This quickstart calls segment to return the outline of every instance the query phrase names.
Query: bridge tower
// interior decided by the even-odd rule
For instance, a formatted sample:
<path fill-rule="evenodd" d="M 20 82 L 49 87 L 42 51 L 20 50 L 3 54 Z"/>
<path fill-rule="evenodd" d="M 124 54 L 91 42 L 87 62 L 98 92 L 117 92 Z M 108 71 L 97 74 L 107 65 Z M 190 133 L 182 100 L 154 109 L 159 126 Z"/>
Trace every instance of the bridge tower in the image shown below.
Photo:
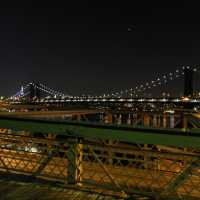
<path fill-rule="evenodd" d="M 193 69 L 191 69 L 188 65 L 186 68 L 185 66 L 184 73 L 184 97 L 193 97 L 193 76 L 194 72 Z"/>
<path fill-rule="evenodd" d="M 30 84 L 29 89 L 30 93 L 29 98 L 30 101 L 34 101 L 36 99 L 40 99 L 40 92 L 37 86 L 37 83 L 33 82 L 31 83 Z"/>

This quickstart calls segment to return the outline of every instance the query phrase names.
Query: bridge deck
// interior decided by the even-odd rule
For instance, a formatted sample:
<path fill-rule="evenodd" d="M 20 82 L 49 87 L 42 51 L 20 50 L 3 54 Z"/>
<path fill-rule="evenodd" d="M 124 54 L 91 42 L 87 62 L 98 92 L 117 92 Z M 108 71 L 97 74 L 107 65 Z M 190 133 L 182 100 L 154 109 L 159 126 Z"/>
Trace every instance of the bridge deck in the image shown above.
<path fill-rule="evenodd" d="M 84 199 L 91 200 L 97 200 L 95 199 L 104 200 L 113 200 L 113 196 L 106 196 L 95 193 L 78 190 L 72 189 L 66 189 L 58 187 L 52 187 L 42 184 L 27 183 L 16 181 L 11 181 L 0 179 L 0 199 L 5 200 L 7 199 L 12 200 L 29 200 L 33 199 L 46 200 L 62 200 L 70 200 L 74 199 L 79 200 L 86 200 Z M 116 196 L 115 199 L 117 199 Z"/>

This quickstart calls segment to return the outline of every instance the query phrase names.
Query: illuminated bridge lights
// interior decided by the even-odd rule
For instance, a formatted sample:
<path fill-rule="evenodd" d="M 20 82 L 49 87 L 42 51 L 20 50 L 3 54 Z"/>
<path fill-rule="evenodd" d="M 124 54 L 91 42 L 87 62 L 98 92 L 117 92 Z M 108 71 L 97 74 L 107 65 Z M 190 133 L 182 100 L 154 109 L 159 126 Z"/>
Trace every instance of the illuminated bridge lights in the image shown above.
<path fill-rule="evenodd" d="M 46 98 L 35 101 L 38 103 L 44 103 L 42 102 L 49 103 L 47 102 L 53 103 L 57 103 L 62 102 L 62 103 L 66 102 L 70 103 L 68 102 L 140 102 L 153 103 L 151 102 L 160 103 L 171 103 L 169 102 L 176 103 L 180 102 L 200 103 L 200 99 L 195 99 L 184 97 L 186 98 L 169 98 L 171 99 L 163 98 L 69 98 L 71 99 L 67 98 L 55 99 L 54 98 L 48 99 L 50 98 L 46 99 Z"/>
<path fill-rule="evenodd" d="M 167 99 L 163 98 L 165 99 L 160 99 L 160 102 L 167 102 L 169 100 Z"/>
<path fill-rule="evenodd" d="M 185 102 L 190 101 L 190 98 L 186 97 L 185 97 L 181 99 L 183 100 L 181 101 Z"/>
<path fill-rule="evenodd" d="M 163 112 L 166 113 L 174 114 L 176 112 L 173 110 L 167 110 Z"/>
<path fill-rule="evenodd" d="M 82 101 L 86 101 L 86 99 L 90 99 L 92 103 L 95 99 L 91 97 L 95 97 L 99 101 L 105 102 L 106 101 L 110 101 L 111 97 L 121 102 L 130 101 L 129 98 L 132 97 L 140 97 L 142 93 L 147 92 L 147 90 L 151 89 L 155 87 L 159 87 L 169 82 L 170 81 L 177 79 L 184 76 L 184 72 L 185 68 L 190 69 L 194 71 L 199 71 L 200 67 L 198 66 L 191 67 L 189 66 L 182 66 L 184 67 L 180 67 L 173 72 L 167 73 L 163 75 L 159 75 L 153 80 L 149 80 L 148 82 L 144 82 L 129 89 L 125 88 L 127 89 L 121 90 L 116 92 L 104 93 L 102 95 L 96 96 L 89 94 L 85 94 L 78 96 L 67 95 L 46 86 L 45 84 L 31 82 L 26 85 L 25 85 L 20 88 L 23 88 L 23 93 L 21 90 L 11 97 L 9 98 L 18 101 L 23 98 L 31 94 L 29 90 L 30 86 L 35 88 L 43 93 L 49 95 L 45 98 L 48 99 L 52 99 L 52 98 L 65 100 L 67 103 L 66 99 L 75 99 L 73 98 L 80 99 L 84 100 Z M 127 98 L 124 100 L 120 100 L 122 97 L 122 99 Z M 147 102 L 149 101 L 145 99 L 146 103 Z M 141 101 L 139 100 L 138 100 L 139 103 Z M 133 100 L 133 101 L 137 101 L 137 100 Z"/>
<path fill-rule="evenodd" d="M 138 99 L 139 102 L 143 102 L 145 100 L 143 99 Z"/>
<path fill-rule="evenodd" d="M 126 100 L 129 102 L 133 102 L 134 101 L 131 97 L 131 99 Z"/>
<path fill-rule="evenodd" d="M 149 102 L 155 102 L 157 100 L 155 99 L 151 98 L 153 99 L 149 99 Z M 147 101 L 148 101 L 148 100 L 147 99 Z"/>
<path fill-rule="evenodd" d="M 171 101 L 175 102 L 180 102 L 182 100 L 177 98 Z"/>
<path fill-rule="evenodd" d="M 200 101 L 200 100 L 194 99 L 189 100 L 194 103 L 199 103 Z"/>

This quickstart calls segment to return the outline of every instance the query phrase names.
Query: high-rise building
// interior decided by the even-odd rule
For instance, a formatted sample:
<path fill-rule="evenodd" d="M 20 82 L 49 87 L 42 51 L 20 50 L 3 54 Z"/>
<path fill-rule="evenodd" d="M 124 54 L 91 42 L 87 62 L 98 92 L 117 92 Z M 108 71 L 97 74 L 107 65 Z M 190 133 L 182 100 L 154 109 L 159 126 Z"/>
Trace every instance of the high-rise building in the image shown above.
<path fill-rule="evenodd" d="M 184 96 L 187 97 L 192 97 L 193 95 L 193 74 L 194 72 L 192 71 L 194 70 L 189 67 L 185 67 L 184 72 Z"/>

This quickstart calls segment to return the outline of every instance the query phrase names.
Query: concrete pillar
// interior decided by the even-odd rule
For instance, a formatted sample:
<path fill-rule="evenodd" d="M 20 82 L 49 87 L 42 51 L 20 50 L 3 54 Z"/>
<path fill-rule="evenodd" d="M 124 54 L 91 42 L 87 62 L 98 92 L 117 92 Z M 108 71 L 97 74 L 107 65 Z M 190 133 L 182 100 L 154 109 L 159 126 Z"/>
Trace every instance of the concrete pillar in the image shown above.
<path fill-rule="evenodd" d="M 161 117 L 159 113 L 157 120 L 157 127 L 160 128 L 161 126 Z"/>
<path fill-rule="evenodd" d="M 120 125 L 122 124 L 122 114 L 119 114 L 117 121 L 117 124 Z"/>
<path fill-rule="evenodd" d="M 135 114 L 132 114 L 132 124 L 135 125 L 136 119 L 136 118 Z"/>
<path fill-rule="evenodd" d="M 139 114 L 137 113 L 136 115 L 135 126 L 138 126 L 143 125 L 144 121 L 143 123 L 143 114 Z"/>
<path fill-rule="evenodd" d="M 113 122 L 113 117 L 111 113 L 106 113 L 106 114 L 104 118 L 104 123 L 108 124 L 112 124 Z"/>
<path fill-rule="evenodd" d="M 155 113 L 153 116 L 153 127 L 157 127 L 157 115 Z"/>
<path fill-rule="evenodd" d="M 143 117 L 143 123 L 145 127 L 149 127 L 150 125 L 150 117 L 146 112 Z"/>
<path fill-rule="evenodd" d="M 136 125 L 137 119 L 137 114 L 136 113 L 132 115 L 132 124 L 135 125 Z"/>
<path fill-rule="evenodd" d="M 165 113 L 163 116 L 163 128 L 167 128 L 167 115 Z"/>
<path fill-rule="evenodd" d="M 104 122 L 104 113 L 99 113 L 99 118 L 100 122 Z"/>
<path fill-rule="evenodd" d="M 183 117 L 183 128 L 186 129 L 188 128 L 188 118 L 185 114 Z"/>
<path fill-rule="evenodd" d="M 174 114 L 170 114 L 169 118 L 170 116 L 170 128 L 174 128 L 175 126 L 175 118 Z"/>
<path fill-rule="evenodd" d="M 130 113 L 128 114 L 127 123 L 129 125 L 131 125 L 131 114 Z"/>

